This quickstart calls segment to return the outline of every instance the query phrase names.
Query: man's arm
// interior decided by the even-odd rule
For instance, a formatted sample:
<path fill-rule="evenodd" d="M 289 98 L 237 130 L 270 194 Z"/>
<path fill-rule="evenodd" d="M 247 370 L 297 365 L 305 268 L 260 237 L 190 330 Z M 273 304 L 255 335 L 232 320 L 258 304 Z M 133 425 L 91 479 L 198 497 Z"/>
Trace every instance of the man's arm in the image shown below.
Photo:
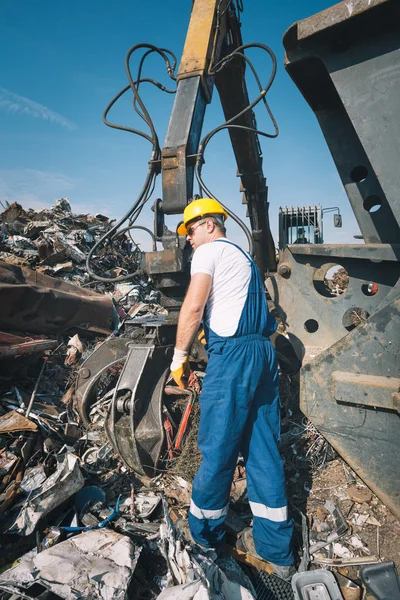
<path fill-rule="evenodd" d="M 204 309 L 210 293 L 212 281 L 212 277 L 204 273 L 195 273 L 192 277 L 185 299 L 181 307 L 178 324 L 175 349 L 185 352 L 189 352 L 190 347 L 199 327 L 203 315 Z"/>

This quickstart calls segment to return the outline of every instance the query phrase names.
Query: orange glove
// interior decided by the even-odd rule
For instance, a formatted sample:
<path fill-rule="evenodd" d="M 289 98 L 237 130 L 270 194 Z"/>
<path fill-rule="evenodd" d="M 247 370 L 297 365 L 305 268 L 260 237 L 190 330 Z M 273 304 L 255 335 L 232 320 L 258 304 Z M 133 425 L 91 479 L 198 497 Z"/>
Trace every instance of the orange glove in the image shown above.
<path fill-rule="evenodd" d="M 191 373 L 188 354 L 186 351 L 179 350 L 175 348 L 172 362 L 170 368 L 172 377 L 177 385 L 182 389 L 187 389 L 189 377 Z"/>
<path fill-rule="evenodd" d="M 204 330 L 205 329 L 201 328 L 197 336 L 198 341 L 203 345 L 206 345 L 206 340 Z"/>

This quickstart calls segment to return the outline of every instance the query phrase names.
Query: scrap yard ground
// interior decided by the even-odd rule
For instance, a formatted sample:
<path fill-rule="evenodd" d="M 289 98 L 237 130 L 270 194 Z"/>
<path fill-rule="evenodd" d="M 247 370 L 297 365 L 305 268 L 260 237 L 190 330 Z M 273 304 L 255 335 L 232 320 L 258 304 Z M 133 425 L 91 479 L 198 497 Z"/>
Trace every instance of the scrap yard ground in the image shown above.
<path fill-rule="evenodd" d="M 166 529 L 167 515 L 174 522 L 187 516 L 191 483 L 201 458 L 196 442 L 199 406 L 194 406 L 181 450 L 171 452 L 163 445 L 154 477 L 141 477 L 127 469 L 104 431 L 105 417 L 124 361 L 114 362 L 105 370 L 87 409 L 88 421 L 84 423 L 76 394 L 77 377 L 94 351 L 114 338 L 134 340 L 137 335 L 132 324 L 146 315 L 161 318 L 167 312 L 158 303 L 157 292 L 145 276 L 127 284 L 105 284 L 88 278 L 81 258 L 111 221 L 104 216 L 75 215 L 64 198 L 49 210 L 37 212 L 13 205 L 0 215 L 3 236 L 0 246 L 2 298 L 6 290 L 22 285 L 28 271 L 53 277 L 54 289 L 62 282 L 74 285 L 81 302 L 89 297 L 79 295 L 86 288 L 100 293 L 94 299 L 112 298 L 116 311 L 108 332 L 74 323 L 49 324 L 40 302 L 30 316 L 36 328 L 34 335 L 22 330 L 12 331 L 12 321 L 2 323 L 11 332 L 0 337 L 2 372 L 0 387 L 1 491 L 1 562 L 0 587 L 3 599 L 29 589 L 35 555 L 44 557 L 33 580 L 64 598 L 74 598 L 72 588 L 83 590 L 88 580 L 96 597 L 125 598 L 121 589 L 128 585 L 129 598 L 157 598 L 169 577 L 184 578 L 168 559 L 168 544 L 176 544 Z M 337 540 L 311 555 L 311 569 L 325 567 L 340 558 L 344 565 L 332 566 L 333 571 L 358 581 L 357 560 L 393 560 L 400 565 L 400 523 L 365 485 L 299 410 L 299 377 L 281 374 L 282 423 L 281 452 L 285 460 L 290 510 L 296 524 L 294 540 L 298 562 L 304 555 L 305 545 L 319 543 L 339 528 L 333 509 L 339 509 L 345 523 L 345 531 Z M 226 549 L 244 569 L 242 585 L 258 585 L 257 572 L 269 567 L 234 549 L 237 535 L 252 520 L 246 493 L 246 472 L 240 460 L 232 487 Z M 72 568 L 78 556 L 86 555 L 87 565 L 65 584 L 60 566 L 53 568 L 51 583 L 46 570 L 55 561 L 53 547 Z M 116 261 L 123 266 L 127 240 L 121 241 L 111 254 L 100 257 L 104 274 L 115 273 Z M 186 405 L 185 396 L 164 397 L 171 421 L 178 422 Z M 102 543 L 109 549 L 119 547 L 118 553 L 96 554 L 107 574 L 113 572 L 113 578 L 93 576 L 98 568 L 89 548 Z M 189 547 L 185 561 L 199 560 L 194 549 Z M 220 564 L 226 574 L 233 565 Z M 127 568 L 114 566 L 122 560 Z"/>

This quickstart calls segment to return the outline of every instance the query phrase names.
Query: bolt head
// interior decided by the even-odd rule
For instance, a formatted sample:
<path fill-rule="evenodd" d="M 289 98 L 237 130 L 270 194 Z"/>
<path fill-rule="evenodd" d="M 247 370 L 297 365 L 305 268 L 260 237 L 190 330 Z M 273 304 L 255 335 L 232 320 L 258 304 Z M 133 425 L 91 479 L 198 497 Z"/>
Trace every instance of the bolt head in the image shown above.
<path fill-rule="evenodd" d="M 291 273 L 291 270 L 289 266 L 287 265 L 281 265 L 278 269 L 278 273 L 283 277 L 287 278 L 290 277 Z"/>
<path fill-rule="evenodd" d="M 80 372 L 80 376 L 85 379 L 89 378 L 91 374 L 90 370 L 87 368 L 82 368 Z"/>

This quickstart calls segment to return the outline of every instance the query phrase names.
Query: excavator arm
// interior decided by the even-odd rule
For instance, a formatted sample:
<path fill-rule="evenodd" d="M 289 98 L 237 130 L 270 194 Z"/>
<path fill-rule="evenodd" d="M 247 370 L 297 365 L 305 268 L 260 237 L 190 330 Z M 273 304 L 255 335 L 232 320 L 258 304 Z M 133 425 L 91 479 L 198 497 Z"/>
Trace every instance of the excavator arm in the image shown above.
<path fill-rule="evenodd" d="M 194 0 L 189 27 L 177 78 L 178 82 L 176 95 L 161 159 L 163 197 L 162 210 L 165 214 L 181 214 L 193 195 L 196 162 L 202 161 L 199 147 L 203 122 L 207 104 L 211 101 L 214 85 L 217 87 L 226 120 L 231 120 L 238 114 L 243 113 L 237 120 L 233 120 L 235 127 L 228 129 L 237 164 L 243 195 L 243 203 L 247 204 L 251 228 L 251 239 L 255 258 L 261 272 L 276 270 L 275 250 L 269 224 L 266 180 L 263 173 L 261 149 L 255 127 L 254 113 L 251 109 L 244 112 L 250 104 L 245 78 L 246 64 L 240 55 L 233 60 L 227 60 L 222 69 L 215 72 L 213 68 L 243 45 L 240 30 L 239 13 L 232 0 Z"/>

